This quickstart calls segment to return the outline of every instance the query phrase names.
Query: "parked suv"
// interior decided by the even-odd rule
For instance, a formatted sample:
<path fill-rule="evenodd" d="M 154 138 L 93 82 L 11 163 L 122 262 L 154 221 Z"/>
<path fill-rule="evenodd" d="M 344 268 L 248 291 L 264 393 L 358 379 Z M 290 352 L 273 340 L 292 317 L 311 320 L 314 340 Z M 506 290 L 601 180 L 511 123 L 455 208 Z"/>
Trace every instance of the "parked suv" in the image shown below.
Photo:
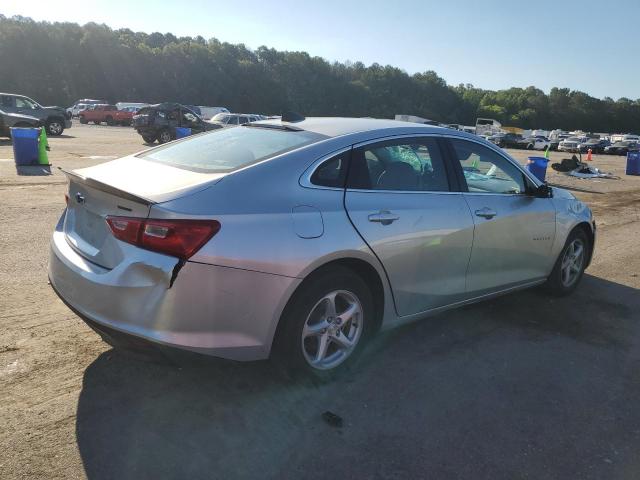
<path fill-rule="evenodd" d="M 32 127 L 38 127 L 42 126 L 42 122 L 37 118 L 31 116 L 19 114 L 11 114 L 0 110 L 0 136 L 7 137 L 11 137 L 10 128 L 15 127 L 21 127 L 25 128 Z"/>
<path fill-rule="evenodd" d="M 602 139 L 591 138 L 584 142 L 579 145 L 579 151 L 585 153 L 590 149 L 595 154 L 600 153 L 604 153 L 606 147 L 610 146 L 612 144 L 608 140 Z"/>
<path fill-rule="evenodd" d="M 640 144 L 636 141 L 620 141 L 613 144 L 607 147 L 605 147 L 604 152 L 605 154 L 616 155 L 627 155 L 629 151 L 636 151 L 640 149 Z"/>
<path fill-rule="evenodd" d="M 64 130 L 72 126 L 71 115 L 63 108 L 55 106 L 44 107 L 28 97 L 16 94 L 0 93 L 0 109 L 7 113 L 28 115 L 37 118 L 44 124 L 49 135 L 57 136 L 62 134 Z"/>
<path fill-rule="evenodd" d="M 571 152 L 575 153 L 580 151 L 580 145 L 586 141 L 586 137 L 568 137 L 560 142 L 558 146 L 558 151 L 567 152 Z"/>
<path fill-rule="evenodd" d="M 503 135 L 502 134 L 493 136 L 488 138 L 489 141 L 497 145 L 502 148 L 512 148 L 521 149 L 527 147 L 527 141 L 520 135 L 511 133 L 507 133 Z"/>
<path fill-rule="evenodd" d="M 183 105 L 176 103 L 162 103 L 140 109 L 137 115 L 133 115 L 133 126 L 146 143 L 154 143 L 157 139 L 159 143 L 166 143 L 176 138 L 175 131 L 176 127 L 181 127 L 190 128 L 194 134 L 216 129 L 221 127 L 204 121 L 194 112 Z"/>

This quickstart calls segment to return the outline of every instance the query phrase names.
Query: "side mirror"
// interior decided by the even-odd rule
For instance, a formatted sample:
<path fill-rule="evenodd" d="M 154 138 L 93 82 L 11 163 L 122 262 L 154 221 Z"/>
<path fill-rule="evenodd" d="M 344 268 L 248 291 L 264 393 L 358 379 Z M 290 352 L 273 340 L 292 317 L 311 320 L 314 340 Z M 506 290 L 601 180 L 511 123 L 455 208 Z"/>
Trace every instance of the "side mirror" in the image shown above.
<path fill-rule="evenodd" d="M 553 196 L 553 190 L 548 184 L 544 183 L 537 187 L 534 187 L 531 192 L 531 195 L 537 198 L 552 198 Z"/>

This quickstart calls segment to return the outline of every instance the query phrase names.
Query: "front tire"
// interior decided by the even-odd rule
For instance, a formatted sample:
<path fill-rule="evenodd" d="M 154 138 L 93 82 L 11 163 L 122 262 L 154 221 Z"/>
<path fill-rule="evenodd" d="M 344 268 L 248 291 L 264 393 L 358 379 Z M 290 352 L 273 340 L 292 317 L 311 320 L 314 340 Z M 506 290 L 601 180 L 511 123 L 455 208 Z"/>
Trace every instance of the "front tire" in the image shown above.
<path fill-rule="evenodd" d="M 567 239 L 563 248 L 557 260 L 553 270 L 545 285 L 548 292 L 556 296 L 565 296 L 571 294 L 576 288 L 582 278 L 586 266 L 591 246 L 586 234 L 580 227 L 572 231 Z"/>
<path fill-rule="evenodd" d="M 59 119 L 53 119 L 49 121 L 48 121 L 46 126 L 47 132 L 49 135 L 54 136 L 58 136 L 62 134 L 64 130 L 64 123 Z"/>
<path fill-rule="evenodd" d="M 145 143 L 150 144 L 154 143 L 156 141 L 156 137 L 152 135 L 142 135 L 142 137 Z"/>
<path fill-rule="evenodd" d="M 374 329 L 374 310 L 371 292 L 362 278 L 346 268 L 336 267 L 310 277 L 294 295 L 282 316 L 274 347 L 274 357 L 292 373 L 302 373 L 325 379 L 345 370 L 361 350 L 364 343 Z"/>

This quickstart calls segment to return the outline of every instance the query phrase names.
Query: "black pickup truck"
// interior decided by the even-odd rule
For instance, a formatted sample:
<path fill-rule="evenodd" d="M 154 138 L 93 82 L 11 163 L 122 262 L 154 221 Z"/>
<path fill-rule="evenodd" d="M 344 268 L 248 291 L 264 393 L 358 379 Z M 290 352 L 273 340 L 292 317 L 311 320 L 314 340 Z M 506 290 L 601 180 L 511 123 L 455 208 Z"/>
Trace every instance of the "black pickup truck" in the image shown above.
<path fill-rule="evenodd" d="M 64 108 L 52 106 L 50 107 L 44 107 L 28 97 L 21 95 L 6 93 L 0 93 L 0 109 L 9 114 L 19 114 L 26 115 L 37 118 L 46 126 L 47 134 L 54 136 L 61 135 L 64 130 L 72 126 L 71 115 Z"/>

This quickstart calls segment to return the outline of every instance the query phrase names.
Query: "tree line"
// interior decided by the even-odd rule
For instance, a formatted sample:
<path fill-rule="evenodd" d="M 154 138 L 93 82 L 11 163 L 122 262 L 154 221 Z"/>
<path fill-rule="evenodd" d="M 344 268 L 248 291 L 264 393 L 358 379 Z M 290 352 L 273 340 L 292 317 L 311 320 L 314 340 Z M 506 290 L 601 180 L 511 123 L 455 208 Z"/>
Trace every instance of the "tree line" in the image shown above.
<path fill-rule="evenodd" d="M 224 106 L 237 112 L 277 114 L 285 110 L 293 110 L 311 116 L 365 116 L 391 118 L 398 113 L 417 115 L 445 123 L 474 124 L 477 117 L 495 118 L 505 125 L 527 128 L 580 129 L 593 132 L 640 132 L 640 99 L 599 99 L 568 88 L 552 88 L 548 94 L 533 86 L 494 91 L 477 88 L 470 84 L 449 85 L 433 71 L 411 74 L 393 66 L 374 64 L 367 66 L 360 62 L 331 62 L 304 52 L 280 51 L 262 46 L 254 51 L 241 44 L 236 45 L 202 37 L 177 37 L 172 34 L 134 32 L 129 29 L 112 29 L 105 25 L 93 23 L 86 24 L 37 22 L 25 17 L 0 16 L 0 90 L 29 96 L 43 104 L 67 106 L 80 98 L 95 98 L 109 101 L 148 102 L 174 101 L 186 104 Z"/>

